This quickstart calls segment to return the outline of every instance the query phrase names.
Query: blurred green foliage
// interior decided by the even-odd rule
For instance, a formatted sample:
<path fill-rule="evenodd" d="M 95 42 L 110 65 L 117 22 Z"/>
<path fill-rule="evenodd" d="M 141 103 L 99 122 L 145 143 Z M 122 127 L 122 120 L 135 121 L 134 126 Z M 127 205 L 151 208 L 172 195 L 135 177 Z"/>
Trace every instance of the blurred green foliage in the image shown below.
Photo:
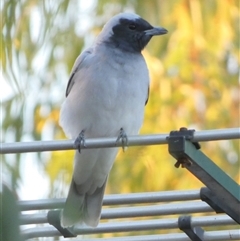
<path fill-rule="evenodd" d="M 121 0 L 112 1 L 108 0 L 90 1 L 88 7 L 85 1 L 40 1 L 24 0 L 20 1 L 4 1 L 1 8 L 2 23 L 1 54 L 0 58 L 4 78 L 11 87 L 12 93 L 1 104 L 3 118 L 2 120 L 1 141 L 6 142 L 65 138 L 58 124 L 59 107 L 63 101 L 69 73 L 76 58 L 83 48 L 90 45 L 104 23 L 113 15 L 122 11 L 134 11 L 153 24 L 163 26 L 170 32 L 166 35 L 154 38 L 143 53 L 148 63 L 151 79 L 150 99 L 146 108 L 145 121 L 140 133 L 145 134 L 168 133 L 183 126 L 200 130 L 238 127 L 240 123 L 239 104 L 239 4 L 238 0 L 185 0 L 173 1 L 153 0 L 149 1 Z M 120 153 L 112 169 L 107 186 L 107 193 L 143 192 L 161 190 L 196 189 L 203 185 L 185 169 L 176 170 L 173 166 L 175 161 L 168 153 L 166 146 L 130 147 L 126 153 Z M 202 150 L 234 179 L 239 183 L 239 140 L 202 143 Z M 64 183 L 66 188 L 62 193 L 66 193 L 71 176 L 73 152 L 53 152 L 49 158 L 43 160 L 42 154 L 38 155 L 39 165 L 46 173 L 51 181 L 51 196 L 57 195 L 59 182 Z M 13 188 L 16 187 L 21 177 L 20 166 L 22 155 L 15 155 L 9 163 L 9 156 L 4 156 L 2 160 L 5 171 L 11 175 Z"/>

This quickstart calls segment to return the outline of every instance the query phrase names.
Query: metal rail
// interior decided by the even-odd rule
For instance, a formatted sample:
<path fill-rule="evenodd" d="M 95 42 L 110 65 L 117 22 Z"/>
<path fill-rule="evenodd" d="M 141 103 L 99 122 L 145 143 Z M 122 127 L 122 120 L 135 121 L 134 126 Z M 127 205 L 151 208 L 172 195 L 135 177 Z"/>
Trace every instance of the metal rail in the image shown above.
<path fill-rule="evenodd" d="M 146 206 L 134 207 L 123 207 L 117 208 L 103 209 L 102 212 L 101 219 L 112 219 L 127 218 L 140 217 L 153 216 L 168 215 L 185 214 L 194 213 L 211 212 L 215 211 L 207 204 L 203 202 L 199 201 L 194 201 L 196 202 L 172 203 L 157 205 Z M 48 223 L 47 213 L 39 213 L 37 214 L 26 214 L 20 216 L 20 222 L 22 225 Z"/>
<path fill-rule="evenodd" d="M 119 237 L 115 238 L 87 239 L 79 239 L 82 241 L 133 241 L 190 241 L 190 239 L 185 235 L 187 234 L 177 233 L 173 233 L 169 234 L 153 235 L 137 236 Z M 234 240 L 238 240 L 240 239 L 240 235 L 239 230 L 225 230 L 221 231 L 215 231 L 205 232 L 204 235 L 204 240 L 207 241 L 223 241 Z"/>
<path fill-rule="evenodd" d="M 153 192 L 139 193 L 123 194 L 119 194 L 105 195 L 103 201 L 103 205 L 116 205 L 135 204 L 154 203 L 159 202 L 180 201 L 195 200 L 200 199 L 200 190 L 181 190 L 179 191 L 169 191 Z M 61 198 L 59 199 L 50 199 L 34 200 L 30 200 L 18 201 L 18 205 L 21 211 L 39 210 L 50 209 L 56 209 L 63 208 L 66 198 Z"/>
<path fill-rule="evenodd" d="M 106 223 L 100 223 L 98 227 L 93 229 L 88 227 L 79 227 L 75 226 L 73 229 L 74 233 L 78 235 L 89 234 L 115 233 L 125 232 L 155 230 L 178 229 L 178 218 L 172 218 L 170 219 L 147 220 L 135 221 L 112 222 Z M 229 225 L 237 225 L 231 218 L 226 215 L 215 215 L 213 216 L 197 217 L 193 217 L 191 223 L 192 227 L 197 227 L 201 226 L 204 227 L 208 226 Z M 50 237 L 61 236 L 58 230 L 53 227 L 38 227 L 36 228 L 32 228 L 24 230 L 23 231 L 24 238 L 27 239 L 39 237 Z"/>
<path fill-rule="evenodd" d="M 182 233 L 173 233 L 169 234 L 154 235 L 138 236 L 123 237 L 113 238 L 104 238 L 94 239 L 80 239 L 78 240 L 85 241 L 114 241 L 190 241 L 186 234 Z M 204 235 L 204 240 L 207 241 L 222 241 L 235 240 L 239 240 L 240 238 L 239 230 L 224 230 L 222 231 L 217 231 L 205 232 Z M 49 232 L 51 232 L 47 227 L 46 229 L 42 228 L 42 230 L 37 234 L 41 234 L 45 232 L 51 233 Z M 29 230 L 25 235 L 26 236 L 30 238 L 34 237 Z M 52 232 L 54 232 L 53 229 Z"/>
<path fill-rule="evenodd" d="M 31 152 L 37 152 L 63 150 L 69 150 L 76 149 L 76 146 L 74 144 L 74 140 L 57 140 L 55 141 L 42 141 L 26 142 L 4 143 L 0 143 L 0 154 L 20 153 Z M 240 128 L 231 128 L 227 129 L 219 129 L 213 130 L 195 131 L 192 141 L 198 142 L 201 141 L 226 140 L 233 139 L 240 139 Z M 169 134 L 156 134 L 152 135 L 146 135 L 128 136 L 128 146 L 158 145 L 163 144 L 168 144 L 167 139 L 169 136 Z M 83 149 L 114 147 L 121 147 L 122 145 L 121 140 L 117 141 L 117 137 L 113 137 L 111 138 L 93 138 L 85 140 L 85 146 L 81 146 L 82 150 Z"/>
<path fill-rule="evenodd" d="M 95 229 L 79 226 L 74 226 L 73 231 L 78 235 L 87 234 L 115 233 L 137 231 L 145 231 L 165 229 L 179 229 L 178 218 L 169 218 L 159 219 L 160 215 L 177 215 L 199 213 L 209 213 L 214 211 L 207 203 L 199 201 L 201 194 L 201 190 L 187 190 L 185 191 L 174 191 L 156 192 L 144 193 L 107 195 L 104 199 L 104 205 L 125 205 L 155 203 L 150 206 L 144 206 L 103 208 L 101 219 L 116 219 L 140 217 L 151 217 L 150 220 L 134 221 L 127 221 L 102 223 Z M 60 208 L 64 205 L 65 199 L 55 199 L 51 200 L 18 201 L 18 206 L 25 214 L 20 215 L 20 222 L 23 226 L 22 231 L 25 239 L 40 237 L 53 237 L 62 235 L 59 231 L 52 226 L 44 226 L 48 225 L 47 212 L 37 213 L 28 213 L 28 211 L 35 210 L 46 210 Z M 213 215 L 215 216 L 193 217 L 191 220 L 191 227 L 208 226 L 217 226 L 236 225 L 235 221 L 226 215 Z M 138 236 L 116 238 L 109 239 L 109 241 L 133 241 L 177 240 L 190 240 L 185 233 L 176 233 L 173 234 Z M 204 232 L 204 240 L 239 240 L 240 234 L 237 230 L 229 230 L 209 232 Z M 46 225 L 34 228 L 23 229 L 30 224 L 44 224 Z M 152 220 L 153 216 L 158 216 L 158 219 Z M 168 203 L 156 204 L 162 202 L 172 202 Z M 96 241 L 102 239 L 93 239 Z"/>
<path fill-rule="evenodd" d="M 196 142 L 195 144 L 187 140 L 186 141 L 186 137 L 179 135 L 181 132 L 176 133 L 169 138 L 169 153 L 184 167 L 193 174 L 203 183 L 209 188 L 205 191 L 204 197 L 209 204 L 216 207 L 223 212 L 227 213 L 230 216 L 237 222 L 240 224 L 240 186 L 229 176 L 210 159 L 202 152 L 196 147 Z"/>
<path fill-rule="evenodd" d="M 143 206 L 103 208 L 101 219 L 116 219 L 142 217 L 148 217 L 149 219 L 139 221 L 103 222 L 95 229 L 79 226 L 74 226 L 72 231 L 76 234 L 94 234 L 111 233 L 173 229 L 180 229 L 186 233 L 126 237 L 107 239 L 110 241 L 135 241 L 140 240 L 145 241 L 168 240 L 240 240 L 240 235 L 239 230 L 226 230 L 220 231 L 206 232 L 200 227 L 215 226 L 236 225 L 236 222 L 240 223 L 239 214 L 240 199 L 239 195 L 240 187 L 217 166 L 206 156 L 199 150 L 199 146 L 197 142 L 204 141 L 240 139 L 240 128 L 231 128 L 229 129 L 198 131 L 194 132 L 190 130 L 185 129 L 167 134 L 131 136 L 128 136 L 128 146 L 138 146 L 168 144 L 170 154 L 174 156 L 177 160 L 177 166 L 181 165 L 191 172 L 208 187 L 200 190 L 184 191 L 168 191 L 162 192 L 142 193 L 119 195 L 109 195 L 104 198 L 103 206 L 114 205 L 151 204 Z M 21 230 L 26 240 L 27 239 L 38 237 L 51 237 L 65 235 L 59 232 L 55 227 L 49 226 L 48 222 L 52 223 L 48 217 L 47 212 L 35 213 L 29 213 L 24 211 L 41 210 L 60 209 L 64 206 L 65 199 L 60 199 L 25 201 L 18 201 L 18 206 L 23 213 L 20 216 L 21 225 L 46 224 L 43 226 Z M 0 144 L 0 154 L 34 152 L 65 150 L 70 150 L 75 149 L 74 140 L 62 140 L 58 141 L 40 141 L 20 143 L 4 143 Z M 116 141 L 117 138 L 103 138 L 85 139 L 85 145 L 80 148 L 97 148 L 118 147 L 122 146 L 121 140 Z M 220 212 L 224 212 L 229 215 L 217 215 L 200 217 L 184 216 L 159 219 L 161 215 L 177 215 L 197 213 L 208 213 L 213 211 Z M 187 226 L 183 229 L 181 220 L 188 220 Z M 59 211 L 49 211 L 49 213 L 53 213 L 57 212 L 59 217 Z M 174 201 L 184 201 L 184 203 L 177 203 Z M 159 202 L 170 202 L 159 205 Z M 151 218 L 158 216 L 158 219 L 151 219 Z M 195 201 L 200 199 L 206 202 Z M 198 229 L 201 233 L 196 233 Z"/>

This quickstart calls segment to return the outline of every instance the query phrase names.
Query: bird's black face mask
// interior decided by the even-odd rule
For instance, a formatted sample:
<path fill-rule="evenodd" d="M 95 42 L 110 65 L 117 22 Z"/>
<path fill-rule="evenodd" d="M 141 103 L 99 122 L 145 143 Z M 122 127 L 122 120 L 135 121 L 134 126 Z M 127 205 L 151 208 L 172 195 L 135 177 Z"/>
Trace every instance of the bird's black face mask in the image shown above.
<path fill-rule="evenodd" d="M 117 25 L 113 27 L 113 34 L 111 38 L 111 41 L 119 48 L 120 48 L 125 51 L 132 52 L 141 52 L 150 40 L 152 36 L 148 35 L 146 35 L 144 31 L 148 30 L 153 28 L 148 22 L 141 18 L 134 20 L 124 19 L 120 19 L 120 23 Z"/>

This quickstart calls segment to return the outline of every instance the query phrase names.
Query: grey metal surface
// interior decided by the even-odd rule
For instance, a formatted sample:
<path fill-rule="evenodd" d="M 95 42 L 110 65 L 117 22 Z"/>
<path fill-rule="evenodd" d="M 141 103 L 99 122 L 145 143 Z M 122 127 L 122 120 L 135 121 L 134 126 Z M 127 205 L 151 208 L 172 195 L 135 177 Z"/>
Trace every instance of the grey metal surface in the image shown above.
<path fill-rule="evenodd" d="M 178 218 L 170 218 L 168 219 L 149 220 L 133 221 L 111 222 L 104 223 L 100 223 L 98 227 L 93 229 L 88 227 L 74 227 L 74 232 L 79 235 L 86 234 L 94 234 L 111 233 L 115 233 L 136 231 L 157 230 L 178 229 Z M 197 217 L 193 217 L 191 222 L 193 227 L 199 226 L 203 227 L 210 226 L 217 226 L 222 225 L 224 226 L 237 224 L 231 218 L 226 215 L 212 215 L 214 216 Z M 23 234 L 26 240 L 27 239 L 38 237 L 47 237 L 62 236 L 54 227 L 39 227 L 37 228 L 32 228 L 23 230 Z"/>
<path fill-rule="evenodd" d="M 77 149 L 74 146 L 74 140 L 57 140 L 55 141 L 45 141 L 25 142 L 5 143 L 1 143 L 0 148 L 0 154 L 14 153 L 37 152 L 62 150 L 66 150 Z M 193 141 L 206 141 L 219 140 L 240 139 L 240 128 L 230 128 L 228 129 L 209 130 L 201 131 L 196 131 L 194 134 Z M 170 134 L 156 134 L 154 135 L 148 135 L 128 136 L 128 145 L 131 146 L 152 145 L 167 144 L 167 138 Z M 118 138 L 95 138 L 91 139 L 85 139 L 85 146 L 82 146 L 82 148 L 98 148 L 115 147 L 117 146 L 121 148 L 122 144 L 120 139 L 117 143 L 116 140 Z"/>
<path fill-rule="evenodd" d="M 172 234 L 166 234 L 126 237 L 106 239 L 92 239 L 92 241 L 102 240 L 117 241 L 132 241 L 183 240 L 190 240 L 178 227 L 178 217 L 184 214 L 192 215 L 191 223 L 192 227 L 214 227 L 217 229 L 220 227 L 226 229 L 229 227 L 230 230 L 204 232 L 204 240 L 240 240 L 240 232 L 236 223 L 233 219 L 226 215 L 209 215 L 212 210 L 205 202 L 199 201 L 195 201 L 200 199 L 200 190 L 192 190 L 188 191 L 168 191 L 162 192 L 142 193 L 119 195 L 108 195 L 104 197 L 104 206 L 111 206 L 111 208 L 103 208 L 102 219 L 109 220 L 101 223 L 96 229 L 84 227 L 74 227 L 75 234 L 92 234 L 115 233 L 138 231 L 165 230 L 165 232 L 176 232 Z M 47 223 L 47 210 L 52 209 L 60 209 L 64 206 L 65 199 L 22 201 L 17 202 L 22 212 L 20 216 L 22 227 L 21 229 L 25 239 L 41 237 L 56 237 L 62 235 L 55 228 Z M 10 153 L 35 152 L 61 150 L 70 150 L 75 148 L 73 140 L 62 140 L 60 141 L 46 141 L 19 143 L 2 143 L 0 147 L 0 153 L 5 154 Z M 231 128 L 229 129 L 198 131 L 194 133 L 194 137 L 192 141 L 208 141 L 219 140 L 240 139 L 240 128 Z M 170 134 L 162 134 L 158 135 L 154 135 L 128 136 L 129 146 L 167 144 L 167 138 Z M 116 138 L 101 138 L 97 139 L 86 139 L 85 148 L 100 148 L 121 146 L 121 142 L 116 143 Z M 135 221 L 134 217 L 144 217 L 144 220 L 139 221 Z M 200 213 L 205 216 L 195 218 L 194 213 Z M 131 207 L 117 207 L 114 205 L 131 205 Z M 41 211 L 33 213 L 33 210 Z M 161 204 L 161 202 L 171 202 Z M 83 239 L 73 239 L 76 240 L 85 240 Z M 169 217 L 165 215 L 174 215 Z M 120 219 L 114 221 L 112 219 Z"/>
<path fill-rule="evenodd" d="M 236 226 L 236 222 L 226 215 L 208 215 L 214 212 L 206 203 L 199 200 L 200 190 L 188 190 L 186 191 L 172 191 L 145 193 L 140 193 L 120 195 L 108 195 L 105 199 L 105 205 L 116 204 L 124 205 L 129 204 L 131 206 L 103 208 L 102 215 L 102 219 L 106 219 L 111 222 L 101 222 L 96 229 L 78 226 L 74 226 L 74 232 L 79 235 L 128 232 L 137 231 L 165 230 L 176 230 L 177 234 L 154 235 L 126 237 L 109 239 L 109 241 L 132 241 L 141 240 L 145 241 L 166 240 L 190 240 L 185 234 L 178 229 L 178 216 L 185 214 L 190 214 L 201 213 L 206 216 L 200 217 L 192 217 L 191 223 L 192 227 L 207 227 L 214 226 L 218 228 L 221 227 L 227 228 L 230 224 L 231 229 L 219 232 L 205 232 L 204 235 L 205 240 L 239 240 L 239 235 L 238 230 L 230 230 Z M 39 210 L 60 208 L 64 204 L 64 199 L 56 199 L 52 200 L 20 201 L 19 206 L 24 213 L 20 217 L 24 237 L 27 239 L 39 237 L 56 237 L 61 236 L 58 230 L 48 224 L 47 215 L 47 210 L 36 213 L 30 213 L 27 211 L 39 209 Z M 133 217 L 143 217 L 147 220 L 134 221 Z M 32 228 L 27 228 L 31 225 L 38 224 L 42 225 Z M 158 202 L 171 202 L 169 203 L 160 203 Z M 143 203 L 152 205 L 142 205 Z M 92 239 L 101 241 L 102 239 Z M 119 219 L 114 222 L 113 219 Z M 167 215 L 171 215 L 168 219 Z M 155 217 L 158 219 L 151 219 Z M 134 204 L 138 205 L 132 206 Z"/>
<path fill-rule="evenodd" d="M 100 241 L 104 240 L 109 241 L 166 241 L 190 241 L 190 239 L 183 233 L 173 233 L 169 234 L 153 235 L 125 237 L 114 238 L 94 239 L 77 239 L 80 241 L 87 241 L 85 240 L 94 241 Z M 215 231 L 205 232 L 204 235 L 204 240 L 208 241 L 213 240 L 221 241 L 234 240 L 239 240 L 240 238 L 240 231 L 238 230 L 224 230 L 222 231 Z"/>
<path fill-rule="evenodd" d="M 74 241 L 78 240 L 85 241 L 104 241 L 102 240 L 111 241 L 166 241 L 190 241 L 190 239 L 183 233 L 173 233 L 169 234 L 151 235 L 142 236 L 122 237 L 113 238 L 95 239 L 78 239 L 80 238 L 74 239 Z M 221 241 L 236 240 L 240 240 L 240 234 L 239 230 L 224 230 L 222 231 L 215 231 L 205 232 L 204 235 L 204 240 L 207 241 Z"/>
<path fill-rule="evenodd" d="M 181 138 L 177 137 L 169 144 L 169 152 L 178 160 L 183 159 L 188 161 L 189 163 L 185 165 L 185 169 L 186 169 L 192 173 L 214 193 L 218 199 L 218 203 L 222 210 L 229 215 L 240 224 L 240 186 L 229 176 L 220 168 L 209 158 L 202 152 L 195 147 L 192 143 Z"/>
<path fill-rule="evenodd" d="M 117 208 L 103 209 L 102 212 L 101 219 L 108 219 L 129 218 L 137 217 L 152 216 L 168 215 L 183 214 L 195 213 L 208 212 L 213 212 L 213 209 L 207 204 L 203 202 L 197 201 L 195 202 L 173 203 L 168 204 L 154 205 L 149 206 L 129 207 L 123 207 Z M 44 213 L 20 215 L 20 221 L 22 225 L 30 224 L 34 224 L 47 223 L 47 212 Z"/>
<path fill-rule="evenodd" d="M 93 239 L 77 238 L 73 240 L 90 241 L 118 241 L 166 241 L 190 241 L 189 237 L 185 236 L 187 235 L 183 233 L 172 233 L 168 234 L 151 235 L 139 236 L 130 236 L 126 237 L 106 238 Z M 240 230 L 223 230 L 221 231 L 214 231 L 204 232 L 204 240 L 207 241 L 221 241 L 236 240 L 240 240 Z"/>
<path fill-rule="evenodd" d="M 181 201 L 196 200 L 200 198 L 200 190 L 180 190 L 178 191 L 169 191 L 153 192 L 139 193 L 123 194 L 119 194 L 105 195 L 103 201 L 103 205 L 114 205 L 135 204 L 140 204 L 149 203 L 162 202 L 177 201 Z M 55 209 L 62 208 L 66 199 L 62 198 L 58 199 L 51 199 L 33 200 L 29 200 L 19 201 L 18 204 L 21 211 L 36 210 L 51 209 Z"/>

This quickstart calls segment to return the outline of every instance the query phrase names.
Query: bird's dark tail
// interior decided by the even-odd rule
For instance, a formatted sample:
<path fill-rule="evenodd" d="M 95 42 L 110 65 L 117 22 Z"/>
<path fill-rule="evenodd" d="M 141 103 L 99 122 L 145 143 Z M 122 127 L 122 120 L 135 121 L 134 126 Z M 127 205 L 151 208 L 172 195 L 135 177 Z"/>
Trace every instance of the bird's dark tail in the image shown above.
<path fill-rule="evenodd" d="M 77 223 L 84 223 L 89 226 L 94 227 L 98 225 L 100 218 L 101 214 L 102 204 L 105 188 L 106 187 L 107 177 L 102 187 L 96 189 L 94 193 L 90 195 L 86 193 L 84 194 L 79 194 L 77 187 L 73 179 L 70 186 L 70 189 L 68 195 L 61 217 L 61 223 L 62 227 L 68 227 L 72 226 Z"/>

